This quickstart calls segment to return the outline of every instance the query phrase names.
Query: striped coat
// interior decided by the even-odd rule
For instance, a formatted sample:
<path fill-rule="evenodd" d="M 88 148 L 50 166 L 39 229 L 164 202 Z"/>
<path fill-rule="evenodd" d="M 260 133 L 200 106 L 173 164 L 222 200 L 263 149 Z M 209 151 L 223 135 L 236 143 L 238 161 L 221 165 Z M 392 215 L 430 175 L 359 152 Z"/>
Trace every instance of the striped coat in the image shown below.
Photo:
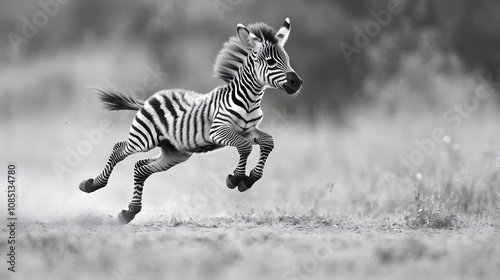
<path fill-rule="evenodd" d="M 133 121 L 127 141 L 117 143 L 103 171 L 97 177 L 85 180 L 78 187 L 83 191 L 89 193 L 106 186 L 115 165 L 131 154 L 148 151 L 156 147 L 161 147 L 161 153 L 155 157 L 138 161 L 134 169 L 134 191 L 132 200 L 127 210 L 123 210 L 118 217 L 121 224 L 129 223 L 142 208 L 142 193 L 145 180 L 153 173 L 166 170 L 188 159 L 192 154 L 211 151 L 222 147 L 231 146 L 236 148 L 240 156 L 238 164 L 233 173 L 228 175 L 226 183 L 230 189 L 237 188 L 242 192 L 252 187 L 254 183 L 262 177 L 265 163 L 275 144 L 272 136 L 260 130 L 258 126 L 264 116 L 260 105 L 266 88 L 270 87 L 284 90 L 291 95 L 297 94 L 303 82 L 290 66 L 288 56 L 284 49 L 290 30 L 290 22 L 287 18 L 282 27 L 276 32 L 266 24 L 260 23 L 252 24 L 247 27 L 239 24 L 237 28 L 237 36 L 231 37 L 225 44 L 216 59 L 214 70 L 215 76 L 220 78 L 226 83 L 206 94 L 202 94 L 182 89 L 161 90 L 143 102 L 114 88 L 96 89 L 98 96 L 108 110 L 133 110 L 138 111 Z M 260 145 L 260 156 L 257 165 L 246 175 L 246 165 L 247 159 L 252 150 L 252 145 Z"/>

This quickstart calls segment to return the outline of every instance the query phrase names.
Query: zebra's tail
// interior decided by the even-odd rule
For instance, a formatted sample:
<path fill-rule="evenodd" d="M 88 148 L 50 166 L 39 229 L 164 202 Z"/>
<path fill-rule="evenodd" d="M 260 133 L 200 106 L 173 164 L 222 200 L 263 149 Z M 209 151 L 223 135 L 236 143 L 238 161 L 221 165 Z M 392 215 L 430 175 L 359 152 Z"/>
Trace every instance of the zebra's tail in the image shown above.
<path fill-rule="evenodd" d="M 111 111 L 125 110 L 129 110 L 138 111 L 144 105 L 144 101 L 136 98 L 135 96 L 126 94 L 119 90 L 115 88 L 108 87 L 104 89 L 100 88 L 92 88 L 96 93 L 103 104 L 105 108 Z"/>

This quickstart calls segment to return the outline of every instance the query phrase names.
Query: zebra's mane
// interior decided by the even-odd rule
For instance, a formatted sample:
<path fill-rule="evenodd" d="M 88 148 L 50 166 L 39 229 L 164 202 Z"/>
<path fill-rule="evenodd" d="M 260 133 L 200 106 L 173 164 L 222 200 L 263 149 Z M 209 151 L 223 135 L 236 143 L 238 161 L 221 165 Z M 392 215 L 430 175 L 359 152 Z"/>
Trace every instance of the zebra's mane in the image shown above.
<path fill-rule="evenodd" d="M 223 44 L 223 47 L 216 58 L 213 68 L 214 77 L 217 77 L 228 83 L 236 76 L 240 67 L 243 63 L 249 52 L 247 48 L 243 46 L 238 36 L 237 35 L 229 38 L 229 40 Z M 277 40 L 275 37 L 276 33 L 274 29 L 266 24 L 261 22 L 248 25 L 247 29 L 252 33 L 258 37 L 264 42 L 269 42 L 273 44 L 277 44 Z"/>

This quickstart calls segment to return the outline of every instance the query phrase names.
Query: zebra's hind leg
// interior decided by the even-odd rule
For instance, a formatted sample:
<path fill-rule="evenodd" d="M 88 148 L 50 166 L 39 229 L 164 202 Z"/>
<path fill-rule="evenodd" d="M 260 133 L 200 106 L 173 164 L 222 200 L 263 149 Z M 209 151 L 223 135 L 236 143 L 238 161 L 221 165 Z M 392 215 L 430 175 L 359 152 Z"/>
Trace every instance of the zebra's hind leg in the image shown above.
<path fill-rule="evenodd" d="M 105 167 L 101 174 L 94 178 L 87 179 L 80 183 L 79 188 L 82 192 L 90 193 L 95 191 L 106 186 L 109 178 L 116 164 L 135 152 L 129 148 L 127 143 L 128 142 L 125 141 L 116 143 Z"/>
<path fill-rule="evenodd" d="M 149 176 L 154 173 L 167 170 L 176 165 L 187 160 L 191 155 L 191 153 L 183 153 L 176 150 L 170 146 L 163 146 L 162 149 L 161 154 L 151 159 L 141 160 L 136 163 L 134 170 L 134 189 L 132 201 L 130 203 L 127 210 L 122 210 L 117 217 L 120 224 L 127 224 L 134 219 L 134 217 L 142 210 L 142 196 L 144 183 Z"/>

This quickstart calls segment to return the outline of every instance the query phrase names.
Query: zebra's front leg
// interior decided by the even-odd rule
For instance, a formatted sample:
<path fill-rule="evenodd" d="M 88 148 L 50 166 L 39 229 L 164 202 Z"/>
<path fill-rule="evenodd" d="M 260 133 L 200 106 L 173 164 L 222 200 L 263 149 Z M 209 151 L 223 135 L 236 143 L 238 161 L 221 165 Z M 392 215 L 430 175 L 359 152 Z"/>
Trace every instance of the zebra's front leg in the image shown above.
<path fill-rule="evenodd" d="M 242 182 L 249 177 L 245 173 L 248 156 L 249 156 L 252 150 L 252 144 L 244 137 L 238 134 L 229 126 L 221 126 L 216 128 L 212 128 L 210 131 L 210 136 L 213 142 L 220 145 L 227 146 L 232 146 L 236 147 L 240 156 L 237 166 L 233 173 L 228 175 L 226 180 L 226 184 L 228 188 L 233 189 L 237 187 L 241 192 L 240 186 L 240 182 Z"/>
<path fill-rule="evenodd" d="M 274 140 L 271 135 L 260 130 L 256 128 L 247 138 L 251 141 L 259 145 L 260 149 L 260 155 L 259 160 L 255 168 L 252 169 L 248 177 L 247 177 L 239 183 L 238 188 L 242 192 L 247 190 L 252 187 L 253 184 L 263 176 L 263 170 L 268 157 L 274 147 Z"/>
<path fill-rule="evenodd" d="M 228 175 L 226 180 L 226 184 L 228 188 L 233 189 L 237 186 L 239 191 L 242 192 L 249 188 L 242 188 L 242 183 L 249 178 L 246 174 L 246 166 L 248 158 L 252 150 L 252 146 L 250 142 L 246 141 L 241 141 L 240 145 L 236 146 L 240 156 L 238 164 L 236 168 L 233 173 Z M 241 139 L 246 140 L 245 137 Z"/>

